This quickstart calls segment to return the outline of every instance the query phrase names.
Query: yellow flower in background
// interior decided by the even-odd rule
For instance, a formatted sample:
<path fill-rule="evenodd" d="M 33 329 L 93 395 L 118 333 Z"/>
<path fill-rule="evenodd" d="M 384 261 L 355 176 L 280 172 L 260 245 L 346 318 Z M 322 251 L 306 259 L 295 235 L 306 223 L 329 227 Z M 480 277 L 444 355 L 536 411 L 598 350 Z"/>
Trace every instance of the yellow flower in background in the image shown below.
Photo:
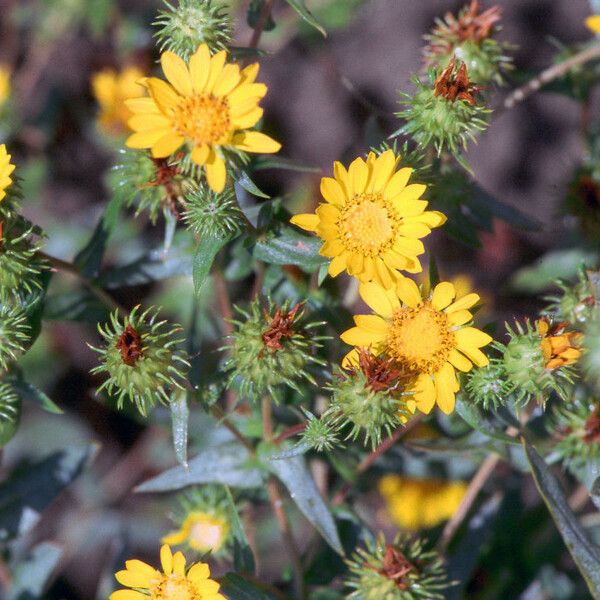
<path fill-rule="evenodd" d="M 0 65 L 0 107 L 9 99 L 11 92 L 11 82 L 10 84 L 11 74 L 9 68 L 3 65 Z"/>
<path fill-rule="evenodd" d="M 585 23 L 588 29 L 597 34 L 600 33 L 600 14 L 596 15 L 592 15 L 586 18 Z"/>
<path fill-rule="evenodd" d="M 226 519 L 222 518 L 218 515 L 200 511 L 192 511 L 184 520 L 179 530 L 175 531 L 164 537 L 161 541 L 166 544 L 173 545 L 178 545 L 186 543 L 190 548 L 201 553 L 209 552 L 214 553 L 219 551 L 228 537 L 229 533 L 229 524 Z"/>
<path fill-rule="evenodd" d="M 0 147 L 0 202 L 6 197 L 6 190 L 12 183 L 11 175 L 16 166 L 11 163 L 11 155 L 7 151 L 6 147 L 3 143 Z"/>
<path fill-rule="evenodd" d="M 265 134 L 252 130 L 264 113 L 258 103 L 266 94 L 267 86 L 255 82 L 259 69 L 257 62 L 241 70 L 238 64 L 227 63 L 227 51 L 221 51 L 212 56 L 207 45 L 202 44 L 186 64 L 178 55 L 165 51 L 161 56 L 161 64 L 168 83 L 152 76 L 144 81 L 151 97 L 131 100 L 126 103 L 135 115 L 128 122 L 135 133 L 128 138 L 127 146 L 140 149 L 150 148 L 154 158 L 166 158 L 186 143 L 190 147 L 192 162 L 205 167 L 208 184 L 216 192 L 222 192 L 226 181 L 226 164 L 223 150 L 257 153 L 274 153 L 279 151 L 281 145 Z"/>
<path fill-rule="evenodd" d="M 139 560 L 126 560 L 126 569 L 116 572 L 115 577 L 121 585 L 134 589 L 125 589 L 114 592 L 110 595 L 109 600 L 175 600 L 226 600 L 225 596 L 219 593 L 220 584 L 210 578 L 210 570 L 208 565 L 204 563 L 196 563 L 186 569 L 186 559 L 182 553 L 178 552 L 173 555 L 169 546 L 165 544 L 161 549 L 160 554 L 163 573 Z"/>
<path fill-rule="evenodd" d="M 424 528 L 431 528 L 450 518 L 458 508 L 468 487 L 464 482 L 429 479 L 419 479 L 407 478 L 391 474 L 381 478 L 378 485 L 379 492 L 385 500 L 387 510 L 393 522 L 400 528 L 415 531 Z"/>
<path fill-rule="evenodd" d="M 128 67 L 119 73 L 111 69 L 106 69 L 95 74 L 92 78 L 91 82 L 93 93 L 100 107 L 98 119 L 99 125 L 107 133 L 115 136 L 126 134 L 129 130 L 127 123 L 133 114 L 126 105 L 125 101 L 132 98 L 143 97 L 145 88 L 139 84 L 140 79 L 144 77 L 144 73 L 136 67 Z"/>
<path fill-rule="evenodd" d="M 315 214 L 302 214 L 292 217 L 291 222 L 304 229 L 315 233 L 325 242 L 320 250 L 320 254 L 332 259 L 329 268 L 329 274 L 334 277 L 345 270 L 363 282 L 374 281 L 387 288 L 391 287 L 400 275 L 399 271 L 416 273 L 422 270 L 418 257 L 425 251 L 420 239 L 430 234 L 432 228 L 441 226 L 447 219 L 442 213 L 435 211 L 426 211 L 427 202 L 420 199 L 427 187 L 422 184 L 408 184 L 413 168 L 396 169 L 400 158 L 390 149 L 377 157 L 372 151 L 365 162 L 361 157 L 354 160 L 347 171 L 340 162 L 334 162 L 334 178 L 326 177 L 321 180 L 321 193 L 326 202 L 319 205 Z"/>
<path fill-rule="evenodd" d="M 426 414 L 437 404 L 444 413 L 449 414 L 454 410 L 456 392 L 460 389 L 455 370 L 468 372 L 474 364 L 479 367 L 487 366 L 489 360 L 479 349 L 493 341 L 489 335 L 469 325 L 473 318 L 470 310 L 479 300 L 479 295 L 472 293 L 455 300 L 456 292 L 453 284 L 446 282 L 439 283 L 430 295 L 423 297 L 417 286 L 412 280 L 403 277 L 397 281 L 396 286 L 388 290 L 373 282 L 361 284 L 359 291 L 362 298 L 375 314 L 354 316 L 356 327 L 349 329 L 340 336 L 343 341 L 355 347 L 368 348 L 376 354 L 384 354 L 397 362 L 398 366 L 413 374 L 416 381 L 405 391 L 415 394 L 406 403 L 411 411 L 417 409 Z M 358 353 L 356 348 L 345 357 L 344 363 L 356 364 Z"/>
<path fill-rule="evenodd" d="M 541 319 L 536 322 L 536 327 L 538 332 L 542 337 L 541 346 L 545 362 L 546 369 L 554 369 L 572 364 L 578 361 L 582 353 L 581 349 L 581 345 L 583 338 L 583 334 L 575 331 L 568 332 L 564 331 L 564 324 L 558 324 L 558 327 L 551 328 L 547 319 Z"/>

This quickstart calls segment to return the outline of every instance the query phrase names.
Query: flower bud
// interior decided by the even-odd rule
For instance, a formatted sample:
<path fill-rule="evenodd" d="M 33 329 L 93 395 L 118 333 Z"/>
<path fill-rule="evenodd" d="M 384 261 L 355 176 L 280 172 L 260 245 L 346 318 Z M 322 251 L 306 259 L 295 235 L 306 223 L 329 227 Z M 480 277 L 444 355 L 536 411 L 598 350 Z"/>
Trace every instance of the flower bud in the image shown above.
<path fill-rule="evenodd" d="M 467 380 L 465 387 L 470 399 L 477 404 L 480 404 L 485 409 L 496 408 L 506 403 L 510 390 L 510 385 L 507 381 L 507 375 L 505 370 L 503 360 L 491 359 L 489 365 L 485 367 L 471 370 L 466 376 Z"/>
<path fill-rule="evenodd" d="M 160 12 L 154 24 L 159 28 L 155 35 L 161 52 L 168 50 L 177 54 L 186 61 L 201 44 L 207 44 L 212 53 L 226 48 L 231 39 L 232 32 L 231 21 L 226 9 L 220 2 L 212 0 L 179 0 L 176 6 L 165 1 L 167 9 Z"/>
<path fill-rule="evenodd" d="M 19 357 L 25 353 L 27 346 L 30 341 L 30 329 L 25 312 L 17 306 L 13 306 L 6 304 L 0 304 L 0 371 L 7 370 L 10 364 L 17 360 Z"/>
<path fill-rule="evenodd" d="M 422 540 L 399 534 L 391 544 L 386 543 L 382 534 L 374 540 L 367 540 L 366 547 L 358 550 L 347 563 L 351 573 L 346 582 L 347 587 L 353 590 L 347 597 L 354 600 L 442 600 L 445 596 L 444 592 L 448 590 L 452 584 L 448 582 L 447 576 L 441 559 L 435 551 L 426 551 Z"/>
<path fill-rule="evenodd" d="M 562 292 L 561 296 L 554 296 L 545 298 L 552 303 L 548 307 L 547 312 L 554 316 L 556 320 L 569 322 L 575 325 L 587 322 L 593 316 L 596 309 L 597 303 L 593 287 L 585 270 L 578 271 L 578 281 L 574 284 L 570 285 L 562 281 L 555 282 Z"/>
<path fill-rule="evenodd" d="M 101 364 L 93 369 L 92 374 L 108 373 L 108 378 L 98 389 L 98 393 L 105 389 L 110 395 L 116 395 L 119 409 L 126 399 L 134 403 L 144 417 L 149 409 L 158 402 L 168 405 L 172 389 L 184 389 L 185 372 L 189 366 L 185 353 L 178 348 L 182 340 L 177 336 L 181 331 L 181 327 L 158 320 L 159 309 L 152 307 L 141 313 L 139 304 L 120 322 L 117 311 L 111 315 L 110 322 L 103 327 L 98 324 L 98 329 L 107 344 L 104 348 L 90 347 L 101 355 Z"/>
<path fill-rule="evenodd" d="M 0 447 L 2 447 L 12 439 L 18 428 L 20 422 L 22 405 L 22 400 L 19 394 L 13 385 L 9 382 L 0 381 Z"/>

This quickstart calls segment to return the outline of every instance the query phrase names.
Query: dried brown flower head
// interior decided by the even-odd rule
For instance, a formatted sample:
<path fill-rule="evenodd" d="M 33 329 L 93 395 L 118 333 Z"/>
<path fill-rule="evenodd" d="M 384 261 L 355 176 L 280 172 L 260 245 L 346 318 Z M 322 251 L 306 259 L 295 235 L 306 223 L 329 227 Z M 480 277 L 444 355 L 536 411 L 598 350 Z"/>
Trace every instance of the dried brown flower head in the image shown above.
<path fill-rule="evenodd" d="M 585 433 L 583 440 L 586 444 L 599 443 L 600 445 L 600 404 L 597 404 L 595 409 L 586 421 L 584 427 Z"/>
<path fill-rule="evenodd" d="M 467 68 L 465 63 L 461 63 L 459 67 L 455 70 L 457 58 L 453 57 L 448 65 L 436 79 L 434 85 L 434 95 L 442 97 L 452 102 L 459 100 L 467 101 L 472 106 L 478 105 L 473 95 L 480 91 L 478 87 L 469 82 Z"/>
<path fill-rule="evenodd" d="M 349 376 L 355 375 L 359 369 L 367 379 L 366 385 L 374 391 L 390 391 L 397 388 L 411 376 L 398 366 L 396 362 L 392 359 L 383 358 L 374 354 L 367 349 L 363 348 L 357 348 L 359 362 L 358 367 L 350 365 L 346 370 Z"/>
<path fill-rule="evenodd" d="M 294 333 L 292 327 L 298 312 L 302 307 L 304 303 L 299 303 L 290 310 L 286 312 L 278 308 L 268 328 L 262 335 L 262 340 L 265 346 L 271 353 L 283 349 L 282 339 L 286 337 L 292 337 Z M 265 319 L 269 319 L 270 315 L 264 310 Z"/>
<path fill-rule="evenodd" d="M 409 588 L 409 583 L 404 580 L 406 576 L 417 568 L 405 557 L 403 553 L 391 544 L 386 544 L 385 549 L 385 553 L 383 559 L 383 567 L 378 572 L 382 575 L 394 581 L 398 589 L 404 591 Z"/>
<path fill-rule="evenodd" d="M 118 339 L 116 345 L 117 349 L 120 351 L 123 363 L 129 366 L 133 367 L 142 356 L 143 355 L 142 346 L 142 341 L 140 336 L 134 328 L 130 324 L 125 327 L 123 332 Z"/>

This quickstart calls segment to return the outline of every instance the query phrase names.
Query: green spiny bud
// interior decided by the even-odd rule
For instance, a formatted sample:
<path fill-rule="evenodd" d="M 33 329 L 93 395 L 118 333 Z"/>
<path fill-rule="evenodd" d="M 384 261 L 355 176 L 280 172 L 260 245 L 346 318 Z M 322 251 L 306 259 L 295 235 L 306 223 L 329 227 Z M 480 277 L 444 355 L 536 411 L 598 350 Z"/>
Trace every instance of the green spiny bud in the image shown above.
<path fill-rule="evenodd" d="M 441 558 L 436 552 L 425 550 L 423 541 L 418 538 L 411 539 L 408 535 L 398 534 L 392 544 L 387 544 L 383 535 L 379 535 L 376 540 L 367 540 L 365 548 L 359 548 L 347 562 L 351 574 L 345 583 L 353 591 L 346 597 L 353 600 L 443 600 L 445 593 L 453 584 L 449 582 Z"/>
<path fill-rule="evenodd" d="M 157 19 L 153 24 L 159 28 L 155 35 L 161 51 L 172 51 L 187 61 L 201 44 L 207 44 L 212 53 L 225 49 L 231 40 L 232 30 L 230 18 L 224 6 L 212 0 L 179 0 L 177 6 L 165 2 L 167 9 L 160 12 Z"/>
<path fill-rule="evenodd" d="M 243 226 L 243 215 L 238 205 L 233 189 L 227 188 L 220 194 L 215 192 L 206 185 L 201 186 L 186 193 L 184 200 L 185 209 L 183 214 L 183 218 L 186 224 L 193 232 L 201 237 L 205 236 L 225 238 L 234 236 Z"/>
<path fill-rule="evenodd" d="M 184 178 L 178 165 L 172 162 L 168 158 L 158 159 L 152 158 L 147 152 L 127 150 L 120 150 L 120 160 L 113 168 L 109 177 L 109 181 L 115 195 L 123 201 L 126 205 L 135 207 L 135 217 L 146 210 L 149 214 L 150 219 L 153 225 L 164 208 L 169 207 L 175 214 L 177 203 L 181 202 L 183 194 L 182 189 Z"/>
<path fill-rule="evenodd" d="M 180 506 L 173 519 L 177 526 L 177 530 L 162 538 L 162 543 L 172 545 L 184 545 L 203 555 L 210 553 L 214 557 L 228 557 L 233 539 L 231 524 L 231 505 L 224 488 L 217 486 L 206 485 L 199 488 L 195 488 L 178 498 Z"/>
<path fill-rule="evenodd" d="M 304 413 L 307 419 L 306 426 L 302 436 L 302 440 L 299 445 L 308 447 L 319 452 L 328 452 L 341 445 L 339 439 L 339 431 L 340 425 L 337 419 L 330 419 L 324 416 L 319 419 L 314 415 L 308 411 L 304 410 Z"/>
<path fill-rule="evenodd" d="M 503 367 L 507 380 L 507 392 L 513 394 L 517 404 L 527 404 L 532 398 L 544 404 L 548 396 L 552 391 L 564 398 L 566 394 L 566 384 L 571 382 L 570 372 L 568 368 L 552 369 L 547 368 L 547 357 L 545 357 L 542 345 L 543 335 L 527 321 L 524 328 L 521 323 L 516 323 L 516 332 L 506 325 L 510 340 L 506 346 L 496 342 L 495 347 L 503 353 Z"/>
<path fill-rule="evenodd" d="M 566 321 L 573 324 L 584 323 L 591 318 L 596 309 L 596 299 L 593 287 L 585 270 L 582 269 L 578 271 L 578 280 L 575 284 L 571 285 L 562 281 L 557 281 L 558 286 L 562 292 L 562 296 L 556 296 L 545 298 L 552 303 L 547 307 L 547 312 L 551 314 L 559 321 Z"/>
<path fill-rule="evenodd" d="M 426 66 L 435 68 L 446 65 L 454 56 L 466 63 L 472 80 L 478 84 L 486 85 L 492 81 L 502 85 L 504 72 L 512 68 L 512 58 L 505 54 L 512 46 L 493 39 L 493 35 L 500 30 L 498 23 L 501 18 L 502 9 L 496 5 L 480 13 L 479 1 L 474 0 L 460 10 L 457 17 L 448 12 L 443 19 L 436 19 L 436 23 L 430 34 L 423 36 L 428 43 L 424 50 Z"/>
<path fill-rule="evenodd" d="M 5 304 L 0 304 L 0 371 L 6 370 L 8 366 L 25 353 L 27 346 L 30 341 L 30 329 L 25 312 L 17 306 L 12 306 Z"/>
<path fill-rule="evenodd" d="M 584 329 L 582 363 L 583 371 L 585 380 L 595 387 L 596 389 L 600 389 L 600 311 L 596 311 L 594 315 L 586 324 Z"/>
<path fill-rule="evenodd" d="M 389 435 L 406 421 L 411 414 L 405 402 L 411 397 L 404 390 L 412 378 L 391 361 L 377 356 L 367 351 L 359 349 L 359 364 L 339 373 L 330 386 L 332 397 L 330 405 L 325 413 L 324 418 L 333 420 L 341 426 L 348 424 L 351 427 L 346 439 L 356 440 L 361 432 L 364 436 L 364 443 L 374 448 L 380 443 L 384 434 Z"/>
<path fill-rule="evenodd" d="M 308 370 L 311 364 L 324 365 L 323 361 L 314 356 L 314 351 L 320 347 L 323 337 L 309 335 L 309 331 L 323 323 L 302 324 L 304 309 L 301 303 L 290 309 L 288 304 L 276 309 L 269 299 L 267 309 L 261 310 L 258 299 L 252 303 L 249 312 L 235 307 L 244 320 L 232 320 L 236 330 L 230 337 L 230 342 L 224 349 L 229 350 L 229 356 L 223 367 L 230 373 L 229 384 L 238 388 L 242 396 L 257 398 L 267 391 L 277 402 L 279 398 L 278 387 L 287 386 L 300 392 L 299 383 L 303 379 L 315 385 L 315 380 Z"/>
<path fill-rule="evenodd" d="M 170 391 L 175 388 L 184 389 L 185 370 L 190 366 L 183 351 L 179 349 L 182 340 L 177 336 L 181 331 L 180 327 L 158 320 L 159 309 L 152 307 L 141 313 L 139 304 L 120 322 L 117 311 L 111 315 L 110 322 L 103 327 L 98 324 L 98 329 L 107 344 L 104 348 L 90 347 L 101 355 L 101 364 L 91 370 L 93 374 L 107 373 L 109 378 L 99 387 L 98 392 L 105 390 L 111 395 L 116 394 L 119 408 L 123 406 L 124 399 L 128 399 L 136 405 L 140 413 L 145 416 L 148 410 L 158 402 L 168 404 L 170 400 Z"/>
<path fill-rule="evenodd" d="M 13 385 L 9 382 L 0 381 L 0 447 L 4 446 L 12 439 L 18 428 L 21 416 L 22 400 L 19 394 Z"/>
<path fill-rule="evenodd" d="M 593 404 L 588 401 L 578 401 L 561 405 L 556 412 L 556 430 L 559 440 L 554 449 L 560 456 L 566 465 L 571 471 L 576 472 L 583 470 L 588 464 L 598 464 L 600 460 L 600 403 Z"/>
<path fill-rule="evenodd" d="M 503 360 L 495 359 L 491 359 L 488 366 L 472 370 L 466 375 L 467 381 L 465 388 L 471 400 L 485 409 L 496 408 L 506 403 L 510 392 L 510 385 L 507 381 L 507 377 Z"/>
<path fill-rule="evenodd" d="M 477 133 L 487 128 L 487 115 L 492 111 L 477 104 L 474 95 L 478 90 L 469 81 L 466 66 L 463 62 L 457 69 L 456 62 L 453 58 L 446 68 L 436 77 L 430 71 L 428 83 L 424 83 L 418 78 L 413 78 L 413 82 L 417 89 L 415 95 L 403 94 L 401 103 L 407 108 L 395 115 L 406 120 L 406 124 L 397 132 L 409 135 L 422 147 L 433 144 L 439 156 L 444 148 L 455 154 L 462 148 L 466 148 L 468 140 L 475 141 Z"/>
<path fill-rule="evenodd" d="M 39 230 L 24 218 L 15 215 L 4 220 L 0 215 L 0 301 L 4 302 L 15 300 L 23 293 L 31 293 L 42 288 L 40 273 L 48 267 L 46 260 L 40 257 L 39 252 L 41 245 L 39 239 Z"/>

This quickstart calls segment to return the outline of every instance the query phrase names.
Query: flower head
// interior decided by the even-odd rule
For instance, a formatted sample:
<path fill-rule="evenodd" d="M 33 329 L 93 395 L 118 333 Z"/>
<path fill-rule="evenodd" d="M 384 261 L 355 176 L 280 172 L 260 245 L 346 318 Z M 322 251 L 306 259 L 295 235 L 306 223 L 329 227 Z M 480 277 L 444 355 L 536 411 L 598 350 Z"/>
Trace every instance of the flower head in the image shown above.
<path fill-rule="evenodd" d="M 418 479 L 408 478 L 393 474 L 389 474 L 381 478 L 378 488 L 385 501 L 389 513 L 395 524 L 404 529 L 415 530 L 434 527 L 452 516 L 460 504 L 467 488 L 466 484 L 461 481 L 449 481 L 430 479 Z"/>
<path fill-rule="evenodd" d="M 11 175 L 15 168 L 15 165 L 11 163 L 11 155 L 8 154 L 6 146 L 3 143 L 0 147 L 0 202 L 6 197 L 6 190 L 12 183 Z"/>
<path fill-rule="evenodd" d="M 9 99 L 11 92 L 11 85 L 10 81 L 11 75 L 9 68 L 3 65 L 0 65 L 0 108 Z"/>
<path fill-rule="evenodd" d="M 255 83 L 259 68 L 256 63 L 242 69 L 237 64 L 227 63 L 227 52 L 223 50 L 213 55 L 206 44 L 201 44 L 187 63 L 172 51 L 161 54 L 161 64 L 168 82 L 154 77 L 147 78 L 144 82 L 150 97 L 127 101 L 127 105 L 134 114 L 128 123 L 135 133 L 128 138 L 127 145 L 132 148 L 150 148 L 154 158 L 166 158 L 185 144 L 190 148 L 193 163 L 205 167 L 208 184 L 217 192 L 223 191 L 226 180 L 226 162 L 225 151 L 239 152 L 274 153 L 280 149 L 280 144 L 264 134 L 250 129 L 262 118 L 263 111 L 258 104 L 268 91 L 264 84 Z"/>
<path fill-rule="evenodd" d="M 227 547 L 232 538 L 227 498 L 220 487 L 212 486 L 203 486 L 202 488 L 196 489 L 180 498 L 181 509 L 176 519 L 179 525 L 178 529 L 163 537 L 162 543 L 173 545 L 185 544 L 191 549 L 202 554 L 211 553 L 214 557 L 227 552 Z"/>
<path fill-rule="evenodd" d="M 128 133 L 129 129 L 127 123 L 133 114 L 126 105 L 125 100 L 133 98 L 138 98 L 144 96 L 144 88 L 138 83 L 145 74 L 136 67 L 130 66 L 119 72 L 112 69 L 106 69 L 95 74 L 92 78 L 91 83 L 93 93 L 100 107 L 98 122 L 102 130 L 109 135 L 118 136 Z"/>
<path fill-rule="evenodd" d="M 220 585 L 214 580 L 210 579 L 210 570 L 208 565 L 204 563 L 194 563 L 187 569 L 185 556 L 180 552 L 173 554 L 169 546 L 165 544 L 161 548 L 160 553 L 162 572 L 143 562 L 135 559 L 126 561 L 126 569 L 116 572 L 115 577 L 120 584 L 132 589 L 117 590 L 110 595 L 109 600 L 165 600 L 226 600 L 224 596 L 219 593 Z"/>
<path fill-rule="evenodd" d="M 591 15 L 586 18 L 585 23 L 586 27 L 591 31 L 596 34 L 600 34 L 600 14 L 594 14 L 596 15 Z"/>
<path fill-rule="evenodd" d="M 407 388 L 414 394 L 407 404 L 412 411 L 416 408 L 425 413 L 429 413 L 436 403 L 445 414 L 453 412 L 456 393 L 460 387 L 455 370 L 469 372 L 473 365 L 480 367 L 488 365 L 488 359 L 479 349 L 493 341 L 489 335 L 469 325 L 472 320 L 470 309 L 479 301 L 479 296 L 473 292 L 457 300 L 454 286 L 448 282 L 439 283 L 430 295 L 423 297 L 416 284 L 407 277 L 397 280 L 396 286 L 388 290 L 373 282 L 360 285 L 360 295 L 375 314 L 354 316 L 356 326 L 340 335 L 343 341 L 356 347 L 369 348 L 374 354 L 384 354 L 413 376 L 416 380 Z M 358 353 L 356 349 L 348 354 L 344 360 L 345 364 L 358 362 Z"/>
<path fill-rule="evenodd" d="M 334 178 L 326 177 L 321 180 L 321 192 L 325 201 L 318 206 L 315 214 L 302 214 L 294 216 L 291 221 L 303 229 L 314 232 L 325 242 L 320 251 L 321 255 L 332 258 L 329 268 L 329 274 L 334 277 L 345 270 L 363 282 L 374 281 L 387 288 L 392 286 L 402 270 L 414 273 L 422 271 L 418 256 L 425 251 L 421 239 L 429 234 L 432 228 L 441 226 L 447 220 L 441 212 L 425 210 L 428 203 L 420 199 L 426 188 L 425 184 L 407 184 L 413 169 L 407 168 L 396 169 L 400 157 L 390 149 L 378 156 L 371 151 L 366 160 L 358 158 L 351 163 L 347 171 L 340 162 L 334 163 Z"/>

